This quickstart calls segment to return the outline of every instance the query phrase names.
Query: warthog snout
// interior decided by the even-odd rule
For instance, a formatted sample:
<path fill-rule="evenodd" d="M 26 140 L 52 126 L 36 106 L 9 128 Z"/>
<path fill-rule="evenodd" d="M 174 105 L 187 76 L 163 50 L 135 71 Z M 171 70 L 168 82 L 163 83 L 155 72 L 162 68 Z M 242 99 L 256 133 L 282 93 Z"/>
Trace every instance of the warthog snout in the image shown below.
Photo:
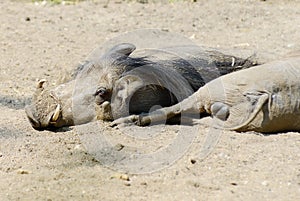
<path fill-rule="evenodd" d="M 27 116 L 33 128 L 37 130 L 49 129 L 59 127 L 66 125 L 73 125 L 72 118 L 70 118 L 71 112 L 70 108 L 68 108 L 68 102 L 64 103 L 60 103 L 59 99 L 55 93 L 44 88 L 43 84 L 47 81 L 43 79 L 38 82 L 37 89 L 34 95 L 32 100 L 32 104 L 26 107 L 25 110 Z"/>
<path fill-rule="evenodd" d="M 60 105 L 59 103 L 54 111 L 49 113 L 43 120 L 44 121 L 40 121 L 39 118 L 34 115 L 33 110 L 34 110 L 31 106 L 27 106 L 25 109 L 26 114 L 33 128 L 34 128 L 37 130 L 44 130 L 42 129 L 48 127 L 52 125 L 55 127 L 55 126 L 57 123 L 61 114 L 60 108 L 61 109 Z"/>

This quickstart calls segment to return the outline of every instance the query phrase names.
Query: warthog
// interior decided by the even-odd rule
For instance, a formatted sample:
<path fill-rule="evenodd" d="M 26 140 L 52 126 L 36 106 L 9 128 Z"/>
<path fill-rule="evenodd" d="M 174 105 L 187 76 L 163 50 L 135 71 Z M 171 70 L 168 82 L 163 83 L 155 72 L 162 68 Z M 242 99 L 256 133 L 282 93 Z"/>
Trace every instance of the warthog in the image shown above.
<path fill-rule="evenodd" d="M 222 75 L 258 64 L 252 57 L 242 58 L 226 54 L 213 50 L 204 50 L 197 46 L 176 46 L 157 50 L 149 49 L 150 50 L 135 51 L 135 45 L 127 43 L 123 43 L 115 46 L 109 50 L 96 61 L 87 61 L 76 69 L 73 79 L 52 89 L 45 87 L 45 80 L 40 80 L 35 93 L 33 97 L 31 105 L 27 106 L 25 110 L 28 118 L 33 128 L 40 130 L 87 123 L 97 119 L 104 120 L 111 120 L 133 114 L 147 113 L 155 104 L 164 107 L 176 104 L 193 93 L 206 83 Z"/>
<path fill-rule="evenodd" d="M 300 71 L 300 56 L 297 55 L 292 57 L 279 60 L 268 63 L 248 69 L 243 70 L 230 74 L 222 76 L 208 83 L 192 95 L 181 102 L 172 106 L 163 108 L 150 113 L 147 115 L 133 115 L 115 120 L 112 124 L 112 126 L 122 123 L 133 122 L 138 125 L 147 125 L 151 123 L 159 122 L 185 112 L 198 114 L 205 112 L 210 114 L 214 120 L 212 126 L 222 129 L 240 131 L 255 131 L 265 133 L 272 133 L 286 131 L 300 131 L 300 81 L 299 77 Z"/>

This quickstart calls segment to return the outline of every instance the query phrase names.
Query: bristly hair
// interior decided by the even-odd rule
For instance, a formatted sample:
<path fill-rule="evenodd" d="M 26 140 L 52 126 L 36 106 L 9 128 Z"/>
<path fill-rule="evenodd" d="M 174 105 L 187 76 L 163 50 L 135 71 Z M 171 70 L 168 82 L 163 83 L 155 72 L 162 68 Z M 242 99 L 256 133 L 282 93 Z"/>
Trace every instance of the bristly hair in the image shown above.
<path fill-rule="evenodd" d="M 102 60 L 97 62 L 93 61 L 86 61 L 82 64 L 78 66 L 73 74 L 74 79 L 79 73 L 83 73 L 87 74 L 94 69 L 98 69 L 102 72 L 100 76 L 107 76 L 107 81 L 111 83 L 120 78 L 123 74 L 136 68 L 148 65 L 151 66 L 158 66 L 162 67 L 176 70 L 180 74 L 187 80 L 193 89 L 195 91 L 202 86 L 205 85 L 206 80 L 202 79 L 207 75 L 206 69 L 209 68 L 211 73 L 217 75 L 221 75 L 229 73 L 235 71 L 240 69 L 238 68 L 247 68 L 256 64 L 250 61 L 254 60 L 251 57 L 246 59 L 230 56 L 232 55 L 225 55 L 219 52 L 209 52 L 209 59 L 198 57 L 192 57 L 187 59 L 183 59 L 179 57 L 168 60 L 163 60 L 157 58 L 153 58 L 146 56 L 142 57 L 138 57 L 122 56 L 115 58 L 106 58 Z"/>
<path fill-rule="evenodd" d="M 97 63 L 92 61 L 84 61 L 80 64 L 77 66 L 72 74 L 73 79 L 75 79 L 77 75 L 83 72 L 84 71 L 91 71 L 93 67 L 94 68 L 98 68 L 105 69 L 105 71 L 111 71 L 112 69 L 117 72 L 119 71 L 126 72 L 138 67 L 151 64 L 154 63 L 148 60 L 147 61 L 147 57 L 141 57 L 137 58 L 129 57 L 123 58 L 125 57 L 120 57 L 120 58 L 108 60 L 106 59 L 101 61 L 101 63 Z"/>
<path fill-rule="evenodd" d="M 124 57 L 116 59 L 111 62 L 111 65 L 117 67 L 117 68 L 121 68 L 123 72 L 127 72 L 135 68 L 147 65 L 151 65 L 155 63 L 147 59 L 146 55 L 145 57 L 128 57 L 124 58 Z"/>

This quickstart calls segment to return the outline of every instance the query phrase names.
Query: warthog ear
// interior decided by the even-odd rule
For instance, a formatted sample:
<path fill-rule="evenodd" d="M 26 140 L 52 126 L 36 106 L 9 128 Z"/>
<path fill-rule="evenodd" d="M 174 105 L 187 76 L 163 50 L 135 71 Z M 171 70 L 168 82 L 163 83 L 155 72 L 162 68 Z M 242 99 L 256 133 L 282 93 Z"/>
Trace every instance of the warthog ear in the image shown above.
<path fill-rule="evenodd" d="M 116 59 L 124 57 L 128 57 L 136 48 L 136 46 L 130 43 L 121 43 L 113 47 L 105 54 L 104 54 L 102 58 L 105 59 Z"/>
<path fill-rule="evenodd" d="M 130 43 L 123 43 L 119 44 L 110 49 L 109 54 L 113 54 L 117 53 L 118 54 L 122 54 L 128 56 L 136 49 L 136 46 Z"/>

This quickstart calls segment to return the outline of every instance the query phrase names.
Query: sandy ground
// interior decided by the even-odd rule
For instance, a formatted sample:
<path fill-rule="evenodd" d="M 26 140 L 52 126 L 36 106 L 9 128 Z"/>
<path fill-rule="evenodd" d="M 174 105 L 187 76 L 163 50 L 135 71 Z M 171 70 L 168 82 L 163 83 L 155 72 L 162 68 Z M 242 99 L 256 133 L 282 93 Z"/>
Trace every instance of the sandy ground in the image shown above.
<path fill-rule="evenodd" d="M 205 159 L 192 164 L 190 160 L 201 146 L 206 135 L 208 127 L 200 126 L 199 137 L 185 155 L 172 166 L 155 173 L 138 175 L 128 174 L 130 181 L 116 178 L 117 172 L 102 166 L 86 151 L 74 129 L 66 132 L 34 131 L 26 118 L 23 108 L 29 101 L 38 79 L 45 78 L 54 86 L 58 81 L 58 75 L 71 69 L 94 49 L 107 40 L 124 32 L 142 28 L 156 28 L 179 33 L 192 38 L 198 44 L 214 47 L 229 48 L 246 48 L 276 55 L 281 55 L 300 49 L 300 1 L 263 1 L 255 0 L 241 1 L 233 0 L 229 1 L 217 0 L 208 1 L 198 0 L 197 4 L 185 2 L 148 4 L 116 2 L 111 1 L 106 8 L 104 3 L 83 2 L 72 5 L 37 5 L 30 3 L 11 1 L 1 1 L 0 24 L 1 57 L 0 62 L 0 106 L 2 115 L 0 117 L 0 200 L 213 200 L 300 200 L 300 133 L 283 133 L 275 135 L 261 135 L 253 133 L 224 132 L 213 152 Z M 176 126 L 161 126 L 165 129 L 176 130 Z"/>

